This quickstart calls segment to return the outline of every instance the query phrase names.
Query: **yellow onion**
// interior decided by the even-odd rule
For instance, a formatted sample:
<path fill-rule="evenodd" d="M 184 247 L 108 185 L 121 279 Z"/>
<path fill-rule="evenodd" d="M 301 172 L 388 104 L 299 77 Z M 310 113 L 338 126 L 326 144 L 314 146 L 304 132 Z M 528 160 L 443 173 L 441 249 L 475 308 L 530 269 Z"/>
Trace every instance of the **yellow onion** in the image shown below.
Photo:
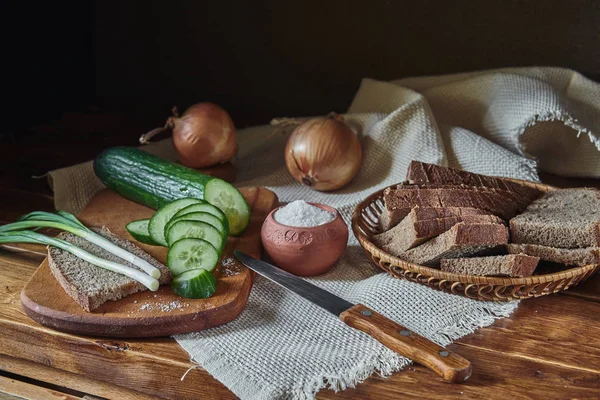
<path fill-rule="evenodd" d="M 237 148 L 235 129 L 233 122 L 227 112 L 216 104 L 205 102 L 190 106 L 180 118 L 176 108 L 173 109 L 173 116 L 168 119 L 164 129 L 158 128 L 144 135 L 139 139 L 142 144 L 148 143 L 150 138 L 168 128 L 172 128 L 172 137 L 174 146 L 179 156 L 179 160 L 183 165 L 193 168 L 203 168 L 231 161 L 236 154 Z"/>
<path fill-rule="evenodd" d="M 290 173 L 297 181 L 316 190 L 327 191 L 338 189 L 349 183 L 359 170 L 362 159 L 362 150 L 358 137 L 339 115 L 331 114 L 327 117 L 313 118 L 303 123 L 294 130 L 288 140 L 285 151 L 285 162 Z"/>

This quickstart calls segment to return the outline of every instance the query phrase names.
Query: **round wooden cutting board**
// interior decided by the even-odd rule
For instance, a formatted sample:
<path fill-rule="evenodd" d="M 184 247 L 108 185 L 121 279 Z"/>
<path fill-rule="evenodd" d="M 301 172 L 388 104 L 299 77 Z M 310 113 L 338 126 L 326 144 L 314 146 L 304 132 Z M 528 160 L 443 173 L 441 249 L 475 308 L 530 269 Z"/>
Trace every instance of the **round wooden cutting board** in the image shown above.
<path fill-rule="evenodd" d="M 264 188 L 249 187 L 240 189 L 252 209 L 250 225 L 241 237 L 230 237 L 216 270 L 217 292 L 209 299 L 188 299 L 175 295 L 169 285 L 162 285 L 157 292 L 143 291 L 116 301 L 109 301 L 91 312 L 86 312 L 65 292 L 50 271 L 46 258 L 21 292 L 21 304 L 26 314 L 39 323 L 57 330 L 86 335 L 120 337 L 148 337 L 165 336 L 202 330 L 226 323 L 236 318 L 245 307 L 252 285 L 253 274 L 233 257 L 233 250 L 238 249 L 258 258 L 261 254 L 260 229 L 265 218 L 278 202 L 277 196 L 271 191 Z M 165 262 L 167 248 L 147 245 L 135 241 L 126 231 L 125 224 L 133 220 L 149 218 L 155 211 L 126 199 L 109 190 L 104 190 L 94 197 L 82 213 L 78 216 L 83 223 L 91 227 L 106 226 L 114 233 L 135 243 L 160 261 Z"/>

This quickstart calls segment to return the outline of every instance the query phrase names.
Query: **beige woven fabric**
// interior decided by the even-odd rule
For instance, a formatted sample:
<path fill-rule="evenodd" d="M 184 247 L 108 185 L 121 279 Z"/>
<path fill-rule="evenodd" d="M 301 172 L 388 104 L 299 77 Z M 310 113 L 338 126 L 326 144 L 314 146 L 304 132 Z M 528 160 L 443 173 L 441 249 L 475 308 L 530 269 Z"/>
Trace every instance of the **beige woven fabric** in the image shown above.
<path fill-rule="evenodd" d="M 288 133 L 265 126 L 239 131 L 238 181 L 240 185 L 264 185 L 275 191 L 283 202 L 299 199 L 326 203 L 338 208 L 347 223 L 355 206 L 367 195 L 381 188 L 403 180 L 410 161 L 414 159 L 435 163 L 443 163 L 475 172 L 533 180 L 537 180 L 536 163 L 522 154 L 534 155 L 547 170 L 563 174 L 600 176 L 599 156 L 595 146 L 599 139 L 591 130 L 600 126 L 597 101 L 599 86 L 570 71 L 557 69 L 538 68 L 490 71 L 439 77 L 408 79 L 389 83 L 365 79 L 348 111 L 347 120 L 360 132 L 364 157 L 362 169 L 350 185 L 334 193 L 315 192 L 296 183 L 287 172 L 283 160 L 283 151 Z M 307 399 L 323 388 L 342 390 L 361 382 L 373 373 L 387 375 L 407 365 L 410 361 L 397 355 L 366 335 L 349 328 L 325 311 L 259 277 L 253 288 L 247 307 L 238 319 L 221 327 L 175 337 L 191 357 L 242 399 Z M 443 293 L 379 273 L 370 263 L 351 234 L 346 252 L 332 271 L 310 281 L 351 301 L 363 303 L 442 345 L 492 323 L 496 318 L 509 315 L 518 303 L 485 303 Z M 96 189 L 89 170 L 76 167 L 52 173 L 59 208 L 80 207 Z M 158 145 L 169 149 L 168 141 Z"/>

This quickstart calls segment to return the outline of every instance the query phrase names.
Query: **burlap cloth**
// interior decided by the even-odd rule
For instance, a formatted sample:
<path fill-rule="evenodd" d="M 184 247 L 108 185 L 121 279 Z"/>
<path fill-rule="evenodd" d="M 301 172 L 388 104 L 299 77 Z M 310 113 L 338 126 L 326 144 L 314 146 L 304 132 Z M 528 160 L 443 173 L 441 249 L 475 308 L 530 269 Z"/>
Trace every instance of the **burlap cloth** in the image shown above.
<path fill-rule="evenodd" d="M 287 172 L 283 160 L 283 150 L 288 133 L 266 126 L 239 130 L 238 185 L 264 185 L 276 192 L 282 202 L 300 199 L 325 203 L 338 208 L 347 223 L 355 206 L 369 194 L 378 189 L 403 180 L 408 164 L 413 159 L 452 166 L 479 173 L 538 181 L 536 163 L 543 170 L 565 176 L 600 176 L 599 137 L 592 129 L 600 129 L 600 86 L 572 71 L 555 68 L 527 68 L 486 71 L 445 76 L 412 78 L 389 82 L 364 79 L 346 115 L 351 124 L 360 132 L 364 155 L 363 165 L 358 175 L 350 185 L 334 193 L 315 192 L 296 183 Z M 355 385 L 375 373 L 385 376 L 406 366 L 411 361 L 397 355 L 366 335 L 350 328 L 325 311 L 259 277 L 256 282 L 246 308 L 239 318 L 223 326 L 175 338 L 194 360 L 243 399 L 311 399 L 320 388 L 342 390 Z M 444 346 L 512 312 L 518 303 L 486 303 L 446 294 L 380 273 L 370 264 L 354 237 L 350 235 L 347 251 L 332 271 L 310 281 L 352 302 L 361 302 Z M 50 172 L 57 208 L 78 212 L 101 187 L 89 163 Z M 173 160 L 175 155 L 168 139 L 147 149 Z"/>

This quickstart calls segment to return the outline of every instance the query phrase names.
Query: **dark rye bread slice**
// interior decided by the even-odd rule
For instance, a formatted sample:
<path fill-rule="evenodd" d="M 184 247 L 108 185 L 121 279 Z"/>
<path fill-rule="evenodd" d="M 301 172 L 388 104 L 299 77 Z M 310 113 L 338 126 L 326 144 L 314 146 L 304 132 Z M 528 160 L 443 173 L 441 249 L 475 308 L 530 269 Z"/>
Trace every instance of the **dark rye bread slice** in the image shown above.
<path fill-rule="evenodd" d="M 513 244 L 511 243 L 506 246 L 508 253 L 513 254 L 522 253 L 533 256 L 538 257 L 543 260 L 568 265 L 582 266 L 592 264 L 600 264 L 600 247 L 596 247 L 569 249 L 551 247 L 533 244 Z"/>
<path fill-rule="evenodd" d="M 458 185 L 463 184 L 469 186 L 485 187 L 509 191 L 518 194 L 520 198 L 527 199 L 528 202 L 532 202 L 543 194 L 542 190 L 520 184 L 507 179 L 496 177 L 492 177 L 451 168 L 415 161 L 411 161 L 407 174 L 407 179 L 410 183 L 425 184 L 443 184 Z"/>
<path fill-rule="evenodd" d="M 147 290 L 145 286 L 128 277 L 93 265 L 61 249 L 49 246 L 48 251 L 49 265 L 52 273 L 66 292 L 71 297 L 84 309 L 89 312 L 95 309 L 107 301 L 116 300 L 140 291 Z M 130 241 L 121 238 L 111 233 L 107 228 L 93 230 L 101 235 L 150 263 L 159 269 L 161 273 L 160 284 L 170 283 L 171 275 L 167 267 L 159 262 Z M 58 237 L 102 258 L 116 262 L 141 270 L 137 267 L 106 251 L 100 247 L 70 233 L 62 232 Z"/>
<path fill-rule="evenodd" d="M 460 218 L 469 215 L 492 215 L 489 211 L 466 207 L 445 207 L 441 208 L 429 207 L 416 207 L 419 211 L 419 219 L 432 219 L 439 218 L 456 217 Z M 391 210 L 384 209 L 382 213 L 379 217 L 379 225 L 382 232 L 391 229 L 404 219 L 415 207 L 403 209 Z"/>
<path fill-rule="evenodd" d="M 387 209 L 392 210 L 411 208 L 415 206 L 424 207 L 465 207 L 481 209 L 506 219 L 514 217 L 519 211 L 519 205 L 514 199 L 514 194 L 504 191 L 484 188 L 462 187 L 457 186 L 444 188 L 421 188 L 417 189 L 400 187 L 391 187 L 384 190 L 384 202 Z"/>
<path fill-rule="evenodd" d="M 491 223 L 504 224 L 504 221 L 498 217 L 493 215 L 468 215 L 454 216 L 442 218 L 429 218 L 432 214 L 418 207 L 415 207 L 400 223 L 391 229 L 383 233 L 373 237 L 373 241 L 380 248 L 392 254 L 399 254 L 443 233 L 459 222 L 463 222 L 467 224 L 482 224 Z"/>
<path fill-rule="evenodd" d="M 600 246 L 600 191 L 593 189 L 563 189 L 547 193 L 530 205 L 525 212 L 517 216 L 510 221 L 511 236 L 514 243 L 536 244 L 559 248 L 583 248 Z"/>
<path fill-rule="evenodd" d="M 458 223 L 449 230 L 425 243 L 396 256 L 402 259 L 417 264 L 431 266 L 436 266 L 441 259 L 457 258 L 468 257 L 477 255 L 488 254 L 500 246 L 508 243 L 508 228 L 501 224 L 472 224 Z"/>
<path fill-rule="evenodd" d="M 512 254 L 510 255 L 449 259 L 442 259 L 440 263 L 440 269 L 443 271 L 461 274 L 488 276 L 497 276 L 522 277 L 531 276 L 535 270 L 539 262 L 539 258 L 523 254 Z"/>
<path fill-rule="evenodd" d="M 480 192 L 490 192 L 497 193 L 516 203 L 520 212 L 525 210 L 531 203 L 531 201 L 513 192 L 501 189 L 465 185 L 463 184 L 459 185 L 449 184 L 431 184 L 414 185 L 398 185 L 397 188 L 408 189 L 463 189 L 472 190 Z"/>

